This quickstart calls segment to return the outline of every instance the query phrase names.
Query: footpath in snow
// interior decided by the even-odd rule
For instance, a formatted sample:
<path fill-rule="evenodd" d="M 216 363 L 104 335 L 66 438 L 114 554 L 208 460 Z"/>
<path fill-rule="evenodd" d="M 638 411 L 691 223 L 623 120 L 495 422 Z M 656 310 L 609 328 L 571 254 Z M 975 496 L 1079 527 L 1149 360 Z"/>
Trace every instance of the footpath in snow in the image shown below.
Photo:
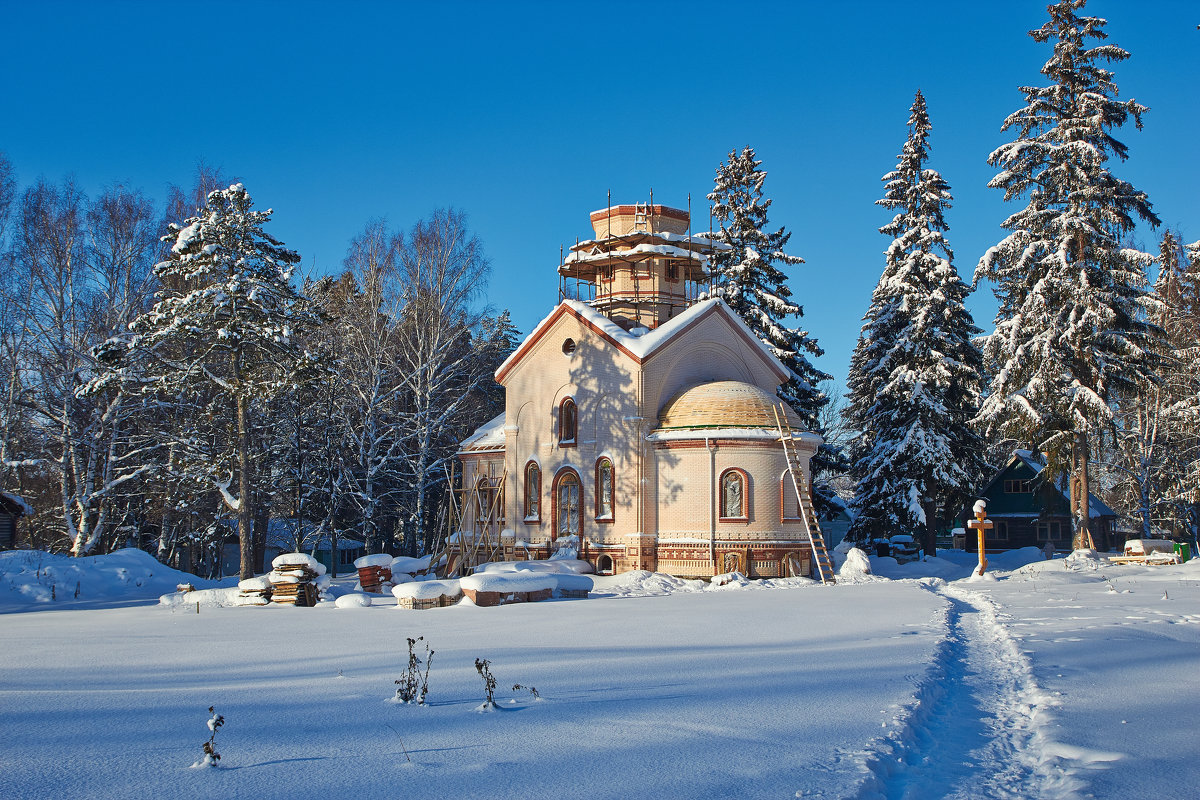
<path fill-rule="evenodd" d="M 203 593 L 212 604 L 151 605 L 182 576 L 131 550 L 111 556 L 69 561 L 27 554 L 0 555 L 0 664 L 5 798 L 38 798 L 86 792 L 88 797 L 286 797 L 297 791 L 340 797 L 606 797 L 999 798 L 1192 798 L 1200 781 L 1193 745 L 1200 675 L 1200 562 L 1164 567 L 1117 566 L 1082 556 L 1044 561 L 1036 551 L 1004 554 L 984 578 L 969 578 L 974 558 L 962 552 L 900 566 L 892 559 L 851 560 L 837 586 L 823 587 L 802 579 L 751 582 L 732 575 L 720 586 L 643 572 L 597 579 L 592 598 L 481 609 L 468 604 L 425 611 L 400 610 L 392 597 L 376 597 L 368 607 L 231 608 L 216 602 L 236 588 Z M 405 639 L 419 635 L 435 649 L 427 708 L 389 703 L 407 657 Z M 210 704 L 227 720 L 218 737 L 219 769 L 196 769 Z M 482 689 L 475 658 L 489 658 L 498 681 L 499 712 L 479 715 Z M 536 686 L 542 700 L 510 686 Z"/>

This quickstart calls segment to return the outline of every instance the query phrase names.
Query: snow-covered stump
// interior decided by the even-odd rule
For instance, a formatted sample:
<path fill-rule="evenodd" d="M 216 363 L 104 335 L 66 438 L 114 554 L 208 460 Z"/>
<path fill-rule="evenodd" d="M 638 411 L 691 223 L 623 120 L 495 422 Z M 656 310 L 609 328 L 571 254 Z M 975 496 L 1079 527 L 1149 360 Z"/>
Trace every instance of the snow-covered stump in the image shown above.
<path fill-rule="evenodd" d="M 271 602 L 279 604 L 306 607 L 315 606 L 319 599 L 319 590 L 315 581 L 325 575 L 325 566 L 304 553 L 285 553 L 275 558 L 272 562 L 273 571 L 266 576 L 271 584 Z"/>
<path fill-rule="evenodd" d="M 383 593 L 384 585 L 392 582 L 393 576 L 392 569 L 393 557 L 387 554 L 374 554 L 361 557 L 353 563 L 358 573 L 360 586 L 364 592 L 375 593 Z"/>
<path fill-rule="evenodd" d="M 483 607 L 491 607 L 509 603 L 526 602 L 534 602 L 549 599 L 557 585 L 556 575 L 544 573 L 485 573 L 463 577 L 459 582 L 464 595 L 476 605 Z"/>

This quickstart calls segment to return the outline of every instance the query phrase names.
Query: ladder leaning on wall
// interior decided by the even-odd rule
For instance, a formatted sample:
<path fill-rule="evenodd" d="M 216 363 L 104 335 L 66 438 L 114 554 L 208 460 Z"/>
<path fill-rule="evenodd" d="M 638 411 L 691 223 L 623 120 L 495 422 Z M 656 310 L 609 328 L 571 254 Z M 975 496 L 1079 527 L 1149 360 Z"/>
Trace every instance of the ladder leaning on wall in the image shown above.
<path fill-rule="evenodd" d="M 808 481 L 796 451 L 793 438 L 794 434 L 786 415 L 786 411 L 780 403 L 773 407 L 780 439 L 788 466 L 788 471 L 808 537 L 813 558 L 813 565 L 823 585 L 835 582 L 833 564 L 820 529 Z"/>

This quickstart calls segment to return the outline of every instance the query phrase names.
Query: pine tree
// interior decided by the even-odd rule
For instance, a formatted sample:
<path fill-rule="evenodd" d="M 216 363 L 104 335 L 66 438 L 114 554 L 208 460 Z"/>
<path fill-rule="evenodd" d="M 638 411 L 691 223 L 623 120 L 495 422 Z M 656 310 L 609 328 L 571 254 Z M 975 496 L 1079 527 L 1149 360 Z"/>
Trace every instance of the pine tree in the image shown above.
<path fill-rule="evenodd" d="M 1145 193 L 1113 175 L 1107 164 L 1113 156 L 1125 161 L 1128 149 L 1109 132 L 1132 119 L 1139 129 L 1146 108 L 1133 100 L 1119 100 L 1112 74 L 1103 64 L 1127 59 L 1128 52 L 1108 43 L 1089 47 L 1089 39 L 1105 40 L 1105 20 L 1078 15 L 1086 0 L 1061 0 L 1049 7 L 1050 21 L 1030 34 L 1039 43 L 1052 43 L 1053 53 L 1040 72 L 1051 81 L 1047 87 L 1022 87 L 1027 105 L 1007 117 L 1001 130 L 1015 130 L 1018 138 L 992 152 L 988 163 L 1000 170 L 988 185 L 1004 190 L 1006 201 L 1026 197 L 1029 203 L 1002 223 L 1011 233 L 981 258 L 974 278 L 993 280 L 999 305 L 995 331 L 985 340 L 984 358 L 992 376 L 979 419 L 990 435 L 1014 440 L 1047 454 L 1049 478 L 1070 471 L 1076 547 L 1089 546 L 1089 438 L 1112 423 L 1111 397 L 1153 377 L 1152 340 L 1156 331 L 1143 312 L 1149 255 L 1121 247 L 1121 242 L 1134 228 L 1137 218 L 1158 225 Z"/>
<path fill-rule="evenodd" d="M 707 196 L 720 229 L 713 232 L 713 238 L 732 247 L 712 254 L 713 295 L 725 301 L 788 369 L 790 376 L 777 393 L 797 413 L 807 429 L 820 433 L 820 414 L 829 399 L 817 384 L 831 378 L 810 363 L 808 356 L 820 356 L 824 352 L 806 331 L 786 326 L 787 317 L 802 317 L 802 307 L 793 301 L 786 274 L 775 264 L 794 265 L 804 263 L 802 258 L 784 252 L 791 235 L 782 228 L 768 233 L 768 210 L 772 202 L 762 194 L 766 174 L 749 145 L 739 153 L 733 150 L 717 170 L 714 191 Z M 824 444 L 812 460 L 813 475 L 842 470 L 847 466 L 840 449 Z M 831 489 L 819 480 L 814 481 L 815 502 L 819 511 L 828 512 L 841 507 L 833 501 Z"/>
<path fill-rule="evenodd" d="M 879 231 L 894 238 L 886 251 L 885 269 L 873 295 L 852 360 L 849 377 L 851 422 L 860 432 L 854 447 L 852 473 L 857 480 L 852 534 L 856 540 L 891 533 L 922 533 L 930 550 L 939 524 L 953 517 L 983 474 L 982 441 L 968 424 L 978 409 L 981 357 L 971 338 L 979 332 L 964 304 L 969 291 L 953 267 L 944 214 L 952 199 L 948 185 L 937 171 L 928 168 L 930 122 L 924 97 L 918 90 L 910 111 L 907 139 L 894 170 L 884 175 L 885 195 L 876 203 L 896 213 Z"/>
<path fill-rule="evenodd" d="M 196 401 L 203 412 L 200 418 L 190 420 L 177 443 L 180 460 L 197 482 L 205 482 L 220 493 L 227 508 L 237 514 L 242 578 L 253 575 L 254 467 L 251 462 L 251 402 L 267 402 L 296 383 L 311 360 L 297 339 L 318 321 L 289 282 L 292 268 L 301 258 L 263 230 L 273 211 L 256 211 L 242 183 L 211 193 L 197 216 L 170 226 L 171 256 L 154 267 L 162 287 L 151 310 L 131 322 L 132 340 L 112 341 L 98 354 L 114 368 L 96 382 L 96 387 L 122 380 L 169 403 L 184 399 Z M 228 491 L 236 479 L 237 497 Z"/>

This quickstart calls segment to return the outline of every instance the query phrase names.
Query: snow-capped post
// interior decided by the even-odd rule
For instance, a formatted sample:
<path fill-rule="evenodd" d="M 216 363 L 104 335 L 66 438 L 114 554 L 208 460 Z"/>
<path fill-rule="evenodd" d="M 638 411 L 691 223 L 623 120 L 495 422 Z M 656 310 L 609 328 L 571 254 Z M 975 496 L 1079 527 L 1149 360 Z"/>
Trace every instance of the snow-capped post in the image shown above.
<path fill-rule="evenodd" d="M 993 522 L 986 519 L 986 501 L 981 498 L 975 502 L 973 509 L 976 519 L 967 522 L 967 527 L 977 529 L 978 535 L 978 555 L 979 563 L 975 574 L 982 577 L 988 564 L 985 553 L 985 531 L 993 527 Z"/>

